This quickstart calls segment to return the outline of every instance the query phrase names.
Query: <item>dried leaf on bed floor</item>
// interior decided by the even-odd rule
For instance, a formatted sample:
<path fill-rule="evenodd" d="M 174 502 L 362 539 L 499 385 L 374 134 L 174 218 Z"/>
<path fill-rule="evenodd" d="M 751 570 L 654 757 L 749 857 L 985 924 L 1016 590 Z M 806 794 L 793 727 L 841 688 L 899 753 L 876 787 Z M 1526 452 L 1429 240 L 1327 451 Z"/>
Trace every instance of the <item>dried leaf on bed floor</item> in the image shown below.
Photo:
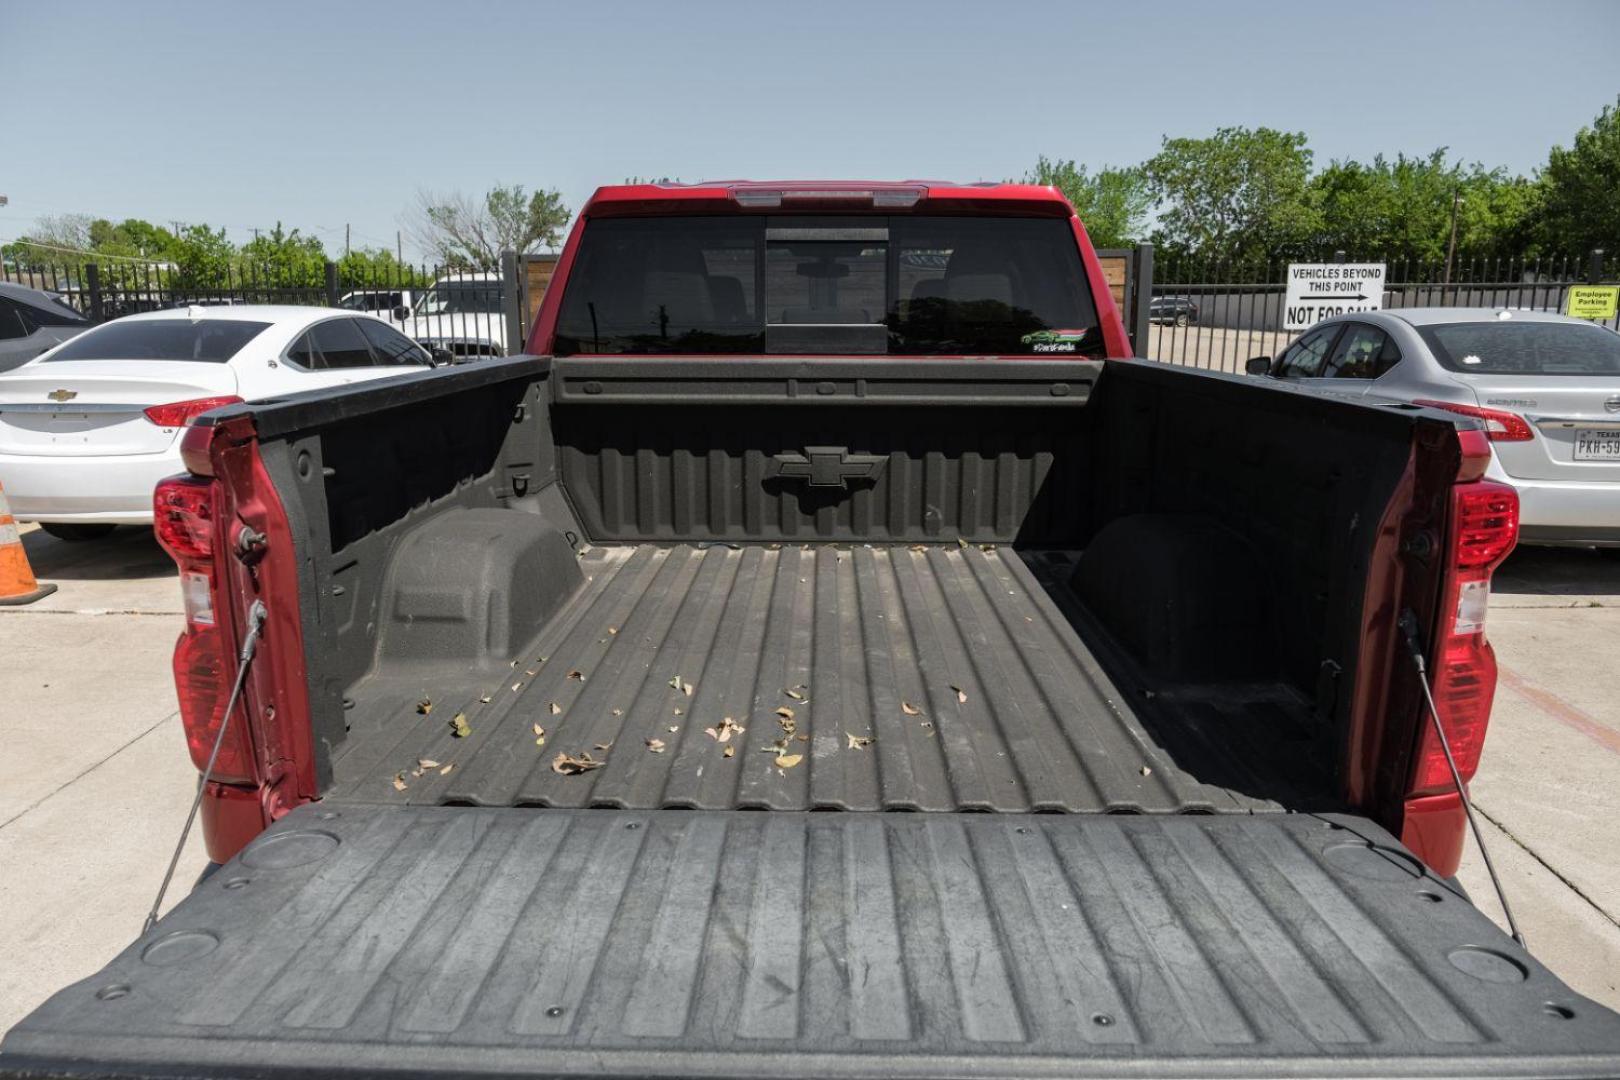
<path fill-rule="evenodd" d="M 405 774 L 401 772 L 393 777 L 392 783 L 395 790 L 403 792 L 408 788 L 404 778 Z"/>
<path fill-rule="evenodd" d="M 847 733 L 847 741 L 849 749 L 860 749 L 868 746 L 876 740 L 873 736 L 860 736 L 853 733 Z"/>
<path fill-rule="evenodd" d="M 902 701 L 901 706 L 902 712 L 909 716 L 914 716 L 921 715 L 922 710 L 908 701 Z"/>
<path fill-rule="evenodd" d="M 774 760 L 774 764 L 779 768 L 784 769 L 791 768 L 801 763 L 803 759 L 803 755 L 799 754 L 779 754 Z"/>
<path fill-rule="evenodd" d="M 737 724 L 732 717 L 727 716 L 717 725 L 711 726 L 705 729 L 705 733 L 718 742 L 723 743 L 729 742 L 734 735 L 740 734 L 746 730 L 743 726 Z"/>
<path fill-rule="evenodd" d="M 560 715 L 562 711 L 562 707 L 556 702 L 554 701 L 549 703 L 548 708 L 550 715 Z"/>
<path fill-rule="evenodd" d="M 655 753 L 661 753 L 665 751 L 666 745 L 662 739 L 656 738 L 650 738 L 645 741 L 648 751 Z"/>
<path fill-rule="evenodd" d="M 575 775 L 597 769 L 603 766 L 605 762 L 593 758 L 588 752 L 580 754 L 576 757 L 560 751 L 551 762 L 552 771 L 561 775 Z"/>
<path fill-rule="evenodd" d="M 424 698 L 417 703 L 416 710 L 418 714 L 424 715 L 428 715 L 431 711 L 433 707 L 433 703 L 430 699 Z"/>
<path fill-rule="evenodd" d="M 465 714 L 459 712 L 448 722 L 454 738 L 466 738 L 471 732 Z"/>

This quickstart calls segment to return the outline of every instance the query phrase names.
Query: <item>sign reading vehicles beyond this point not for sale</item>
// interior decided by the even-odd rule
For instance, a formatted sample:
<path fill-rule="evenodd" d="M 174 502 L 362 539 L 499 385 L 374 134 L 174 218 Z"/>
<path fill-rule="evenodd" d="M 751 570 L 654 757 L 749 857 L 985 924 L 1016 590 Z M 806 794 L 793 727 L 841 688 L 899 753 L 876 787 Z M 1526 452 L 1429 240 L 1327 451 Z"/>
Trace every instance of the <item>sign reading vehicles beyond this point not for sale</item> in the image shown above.
<path fill-rule="evenodd" d="M 1380 310 L 1382 306 L 1386 268 L 1384 263 L 1315 263 L 1289 265 L 1286 286 L 1284 325 L 1285 330 L 1303 330 L 1327 318 L 1344 314 Z"/>

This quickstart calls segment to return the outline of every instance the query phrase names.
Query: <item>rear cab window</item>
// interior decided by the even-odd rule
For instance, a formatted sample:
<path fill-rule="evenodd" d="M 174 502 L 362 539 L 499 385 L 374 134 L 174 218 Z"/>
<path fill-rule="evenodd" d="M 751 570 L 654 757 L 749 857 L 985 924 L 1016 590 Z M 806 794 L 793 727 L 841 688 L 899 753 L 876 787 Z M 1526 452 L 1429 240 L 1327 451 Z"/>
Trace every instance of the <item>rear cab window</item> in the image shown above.
<path fill-rule="evenodd" d="M 1456 373 L 1469 374 L 1545 376 L 1620 376 L 1620 334 L 1599 326 L 1563 322 L 1515 321 L 1509 319 L 1486 322 L 1468 322 L 1420 326 L 1416 328 L 1442 366 Z"/>
<path fill-rule="evenodd" d="M 160 360 L 222 363 L 229 360 L 271 324 L 257 321 L 214 319 L 153 319 L 111 322 L 84 332 L 60 346 L 41 362 L 97 360 Z"/>
<path fill-rule="evenodd" d="M 557 354 L 692 354 L 1059 355 L 1099 357 L 1106 354 L 1099 320 L 1072 231 L 1067 220 L 1005 217 L 864 215 L 852 217 L 671 217 L 606 219 L 589 222 L 562 303 L 555 345 Z"/>

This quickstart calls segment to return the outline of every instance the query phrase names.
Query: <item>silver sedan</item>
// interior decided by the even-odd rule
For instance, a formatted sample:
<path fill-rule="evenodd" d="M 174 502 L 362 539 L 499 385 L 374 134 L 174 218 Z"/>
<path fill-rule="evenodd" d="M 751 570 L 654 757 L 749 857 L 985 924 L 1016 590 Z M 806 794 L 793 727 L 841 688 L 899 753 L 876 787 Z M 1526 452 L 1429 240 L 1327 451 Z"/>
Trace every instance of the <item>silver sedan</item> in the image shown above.
<path fill-rule="evenodd" d="M 1521 542 L 1620 548 L 1620 334 L 1605 327 L 1551 313 L 1485 308 L 1404 308 L 1335 317 L 1307 330 L 1279 356 L 1251 359 L 1248 373 L 1287 380 L 1332 393 L 1432 405 L 1479 419 L 1484 423 L 1495 453 L 1487 475 L 1515 486 L 1521 497 Z"/>

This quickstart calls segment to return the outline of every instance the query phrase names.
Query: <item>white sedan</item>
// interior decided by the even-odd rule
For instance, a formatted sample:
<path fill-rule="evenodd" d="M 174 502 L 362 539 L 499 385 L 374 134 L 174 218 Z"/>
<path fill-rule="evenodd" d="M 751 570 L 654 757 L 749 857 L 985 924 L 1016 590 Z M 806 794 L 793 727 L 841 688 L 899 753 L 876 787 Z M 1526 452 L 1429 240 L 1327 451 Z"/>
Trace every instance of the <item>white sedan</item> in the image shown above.
<path fill-rule="evenodd" d="M 325 308 L 245 305 L 193 308 L 131 315 L 88 330 L 13 371 L 0 374 L 0 482 L 17 520 L 39 522 L 46 531 L 65 540 L 88 540 L 107 534 L 116 524 L 150 524 L 152 489 L 158 480 L 184 470 L 179 454 L 182 430 L 190 420 L 214 407 L 336 385 L 393 377 L 425 369 L 435 362 L 426 350 L 377 317 Z"/>

